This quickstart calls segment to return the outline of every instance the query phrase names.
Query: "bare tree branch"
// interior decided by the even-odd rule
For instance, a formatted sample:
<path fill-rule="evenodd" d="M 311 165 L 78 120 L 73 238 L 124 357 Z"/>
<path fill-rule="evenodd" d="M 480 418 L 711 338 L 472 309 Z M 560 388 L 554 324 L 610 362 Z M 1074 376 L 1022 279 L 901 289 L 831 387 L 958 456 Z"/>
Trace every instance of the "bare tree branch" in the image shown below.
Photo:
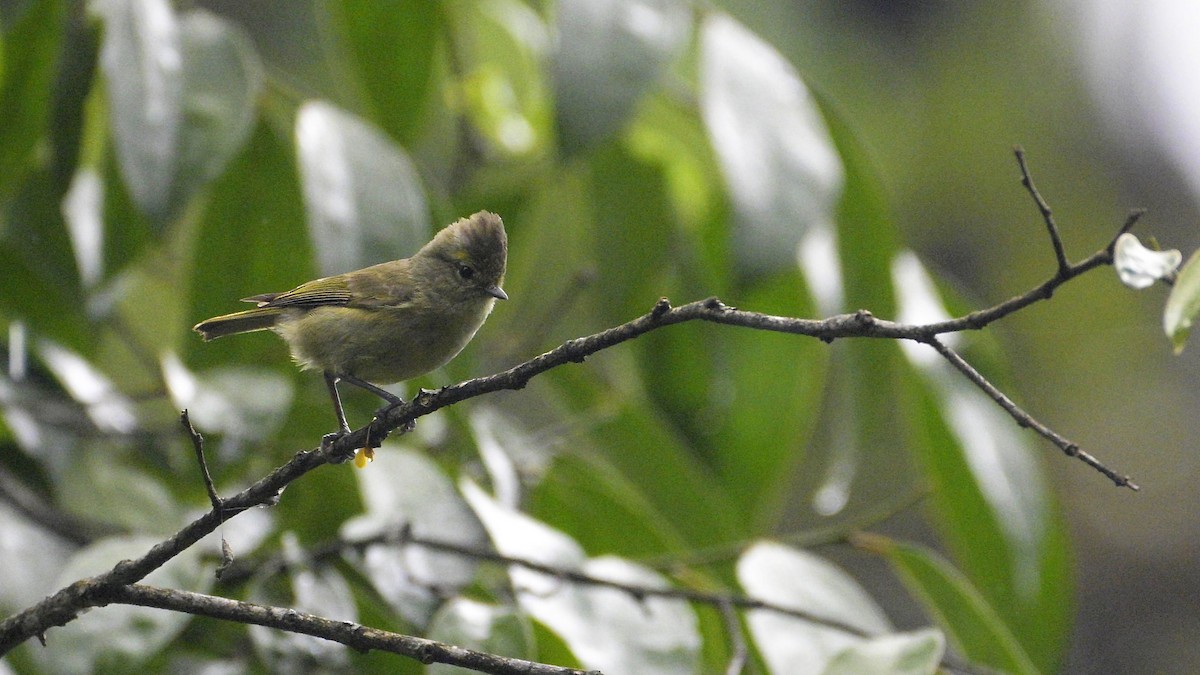
<path fill-rule="evenodd" d="M 1105 248 L 1074 264 L 1067 260 L 1061 238 L 1049 208 L 1031 180 L 1021 152 L 1016 153 L 1024 184 L 1042 213 L 1058 265 L 1053 275 L 1040 285 L 1002 303 L 963 316 L 932 324 L 904 324 L 878 318 L 864 309 L 819 320 L 769 315 L 730 307 L 715 297 L 675 307 L 663 297 L 646 315 L 589 336 L 571 340 L 550 351 L 504 371 L 419 394 L 412 401 L 385 409 L 369 424 L 317 450 L 297 452 L 292 459 L 238 494 L 223 501 L 209 485 L 213 509 L 136 559 L 123 561 L 105 573 L 74 583 L 0 623 L 0 656 L 34 636 L 42 638 L 47 629 L 72 621 L 82 610 L 93 605 L 145 597 L 130 589 L 146 575 L 217 528 L 225 520 L 252 506 L 275 504 L 285 486 L 323 464 L 343 461 L 359 448 L 378 445 L 391 431 L 408 428 L 415 419 L 464 400 L 493 392 L 521 389 L 535 376 L 568 363 L 580 363 L 593 354 L 669 325 L 698 321 L 813 337 L 829 342 L 841 338 L 905 339 L 930 345 L 1022 425 L 1032 428 L 1069 455 L 1076 457 L 1120 486 L 1137 490 L 1135 484 L 1022 410 L 937 337 L 942 334 L 979 329 L 1041 300 L 1048 300 L 1058 287 L 1091 270 L 1112 263 L 1115 237 Z M 711 601 L 711 596 L 687 590 L 647 589 L 644 595 L 660 594 L 698 602 Z M 729 595 L 725 600 L 742 609 L 765 609 L 767 603 Z M 591 579 L 546 569 L 577 583 L 598 583 Z M 1118 234 L 1130 230 L 1142 213 L 1132 212 Z M 204 467 L 202 449 L 192 428 L 198 456 Z M 830 625 L 829 621 L 800 614 L 796 616 Z M 497 559 L 512 565 L 523 562 Z"/>

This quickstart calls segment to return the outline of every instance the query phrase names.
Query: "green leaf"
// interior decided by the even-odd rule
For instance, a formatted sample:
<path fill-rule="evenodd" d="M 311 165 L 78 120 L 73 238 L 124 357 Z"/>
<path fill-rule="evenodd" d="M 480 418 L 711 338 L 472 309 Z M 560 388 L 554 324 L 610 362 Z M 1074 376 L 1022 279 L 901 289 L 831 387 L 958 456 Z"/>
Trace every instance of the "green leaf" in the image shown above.
<path fill-rule="evenodd" d="M 101 68 L 106 78 L 114 140 L 121 171 L 129 191 L 140 208 L 154 220 L 160 222 L 169 216 L 171 194 L 177 160 L 183 107 L 184 73 L 182 47 L 177 18 L 167 0 L 93 0 L 89 7 L 104 19 L 104 37 L 100 55 Z"/>
<path fill-rule="evenodd" d="M 830 366 L 828 347 L 818 341 L 798 336 L 688 325 L 679 327 L 675 332 L 708 332 L 706 354 L 695 354 L 690 368 L 674 357 L 669 357 L 680 367 L 669 372 L 683 382 L 696 378 L 695 369 L 705 363 L 709 369 L 705 401 L 686 413 L 693 437 L 705 452 L 728 495 L 747 517 L 745 536 L 765 535 L 778 526 L 793 486 L 797 468 L 803 460 L 821 409 L 820 403 Z M 753 287 L 744 289 L 736 295 L 739 307 L 786 316 L 808 316 L 813 311 L 798 271 L 757 278 Z M 676 385 L 650 375 L 655 390 L 670 389 Z M 653 354 L 645 353 L 647 369 L 655 370 Z"/>
<path fill-rule="evenodd" d="M 9 203 L 0 218 L 7 221 L 0 242 L 0 279 L 5 287 L 13 291 L 0 294 L 0 306 L 8 319 L 25 319 L 37 334 L 54 339 L 71 348 L 87 353 L 91 347 L 92 327 L 85 309 L 86 296 L 82 291 L 78 272 L 60 206 L 51 175 L 46 170 L 28 174 L 20 190 Z"/>
<path fill-rule="evenodd" d="M 330 275 L 414 254 L 430 236 L 429 212 L 419 175 L 407 154 L 376 128 L 364 121 L 326 102 L 312 101 L 303 105 L 297 113 L 295 130 L 297 153 L 311 238 L 321 274 Z"/>
<path fill-rule="evenodd" d="M 828 372 L 824 377 L 825 399 L 816 405 L 823 412 L 809 452 L 810 477 L 804 483 L 814 514 L 825 517 L 847 514 L 879 497 L 876 486 L 887 486 L 893 494 L 906 492 L 914 477 L 901 452 L 911 414 L 901 403 L 909 378 L 895 341 L 871 340 L 841 340 L 827 346 Z M 812 226 L 800 242 L 801 269 L 817 310 L 824 316 L 864 308 L 879 316 L 894 316 L 895 296 L 887 268 L 896 248 L 896 236 L 881 178 L 845 120 L 832 113 L 827 118 L 845 169 L 845 188 L 838 205 L 836 227 Z"/>
<path fill-rule="evenodd" d="M 302 200 L 291 152 L 284 140 L 261 122 L 245 147 L 226 172 L 212 186 L 206 209 L 199 219 L 191 259 L 186 269 L 191 278 L 185 285 L 189 294 L 186 326 L 206 318 L 243 308 L 238 299 L 260 293 L 286 290 L 317 276 L 303 222 Z M 228 363 L 233 360 L 249 363 L 277 363 L 280 368 L 291 368 L 281 344 L 272 336 L 243 336 L 204 344 L 193 332 L 187 330 L 181 347 L 193 367 Z"/>
<path fill-rule="evenodd" d="M 1027 434 L 994 402 L 928 347 L 907 342 L 901 345 L 922 381 L 913 391 L 921 441 L 914 445 L 933 489 L 931 500 L 939 533 L 960 566 L 1005 621 L 1039 670 L 1055 671 L 1071 624 L 1071 582 L 1064 526 Z M 939 296 L 914 254 L 899 255 L 893 266 L 894 286 L 901 291 L 899 320 L 906 323 L 927 323 L 946 316 Z"/>
<path fill-rule="evenodd" d="M 734 237 L 734 252 L 739 270 L 752 274 L 795 267 L 797 247 L 807 229 L 815 225 L 831 226 L 842 183 L 842 166 L 822 116 L 795 70 L 774 48 L 727 15 L 713 12 L 705 18 L 701 34 L 700 92 L 702 113 L 738 218 Z"/>
<path fill-rule="evenodd" d="M 326 5 L 339 30 L 340 42 L 348 48 L 347 61 L 338 61 L 361 86 L 363 96 L 371 105 L 370 118 L 401 143 L 412 142 L 427 108 L 427 100 L 434 92 L 433 71 L 436 57 L 443 45 L 446 28 L 445 11 L 441 4 L 424 0 L 404 0 L 386 3 L 367 3 L 344 0 Z"/>
<path fill-rule="evenodd" d="M 990 603 L 965 576 L 942 557 L 923 547 L 895 542 L 872 534 L 859 539 L 865 548 L 880 553 L 891 563 L 906 586 L 923 604 L 957 649 L 971 662 L 1011 673 L 1035 673 L 1039 672 L 1008 626 Z"/>
<path fill-rule="evenodd" d="M 613 134 L 625 124 L 636 104 L 680 53 L 688 38 L 691 19 L 689 6 L 677 0 L 564 0 L 556 5 L 556 49 L 551 59 L 560 144 L 571 154 Z"/>
<path fill-rule="evenodd" d="M 592 222 L 588 223 L 594 240 L 593 259 L 598 263 L 597 276 L 605 281 L 604 302 L 599 305 L 607 322 L 619 323 L 646 311 L 663 293 L 664 284 L 675 272 L 672 245 L 677 225 L 667 199 L 665 180 L 661 168 L 632 156 L 620 145 L 611 145 L 598 149 L 588 163 Z"/>
<path fill-rule="evenodd" d="M 223 454 L 231 456 L 230 446 L 264 441 L 275 433 L 283 422 L 294 397 L 293 382 L 276 371 L 253 367 L 220 367 L 207 370 L 202 373 L 193 373 L 171 352 L 161 359 L 162 377 L 176 409 L 188 409 L 192 422 L 207 433 L 222 433 L 224 445 Z"/>
<path fill-rule="evenodd" d="M 616 673 L 695 673 L 699 658 L 700 642 L 696 615 L 685 600 L 651 597 L 638 599 L 623 590 L 583 584 L 565 584 L 555 576 L 512 565 L 508 571 L 521 606 L 538 621 L 557 633 L 586 668 Z M 472 482 L 463 481 L 464 495 L 484 524 L 498 552 L 566 569 L 575 569 L 594 577 L 637 586 L 666 587 L 666 581 L 657 573 L 621 558 L 609 557 L 587 559 L 578 543 L 563 533 L 493 500 Z"/>
<path fill-rule="evenodd" d="M 0 163 L 0 205 L 4 205 L 16 191 L 25 173 L 34 167 L 33 154 L 36 145 L 44 138 L 54 87 L 55 69 L 63 40 L 67 3 L 57 0 L 23 3 L 22 9 L 14 11 L 15 20 L 3 26 L 3 40 L 0 44 L 0 59 L 3 63 L 3 79 L 0 83 Z"/>
<path fill-rule="evenodd" d="M 0 612 L 10 615 L 43 599 L 52 589 L 48 587 L 48 578 L 59 576 L 63 567 L 73 553 L 73 545 L 43 526 L 17 514 L 7 505 L 2 511 L 7 545 L 0 547 L 0 567 L 6 570 L 7 581 L 0 585 Z M 15 406 L 5 404 L 4 411 L 6 417 L 19 413 Z M 69 449 L 62 445 L 54 444 L 57 452 Z M 33 421 L 31 413 L 25 412 L 27 424 Z M 0 380 L 6 388 L 12 386 L 10 381 Z M 11 471 L 13 465 L 6 463 L 5 472 Z M 21 453 L 9 451 L 10 456 Z"/>
<path fill-rule="evenodd" d="M 551 136 L 552 110 L 544 70 L 545 51 L 550 39 L 543 18 L 526 4 L 515 0 L 492 0 L 488 2 L 456 4 L 455 58 L 460 64 L 460 82 L 463 111 L 491 147 L 502 156 L 528 156 L 544 150 Z"/>
<path fill-rule="evenodd" d="M 556 459 L 546 480 L 538 487 L 530 511 L 571 533 L 598 550 L 637 555 L 726 543 L 741 538 L 745 530 L 742 515 L 710 471 L 645 399 L 635 395 L 619 399 L 604 390 L 595 391 L 594 376 L 583 375 L 561 385 L 566 394 L 578 397 L 580 402 L 572 405 L 586 411 L 577 415 L 577 424 L 586 425 L 587 449 L 577 449 Z"/>
<path fill-rule="evenodd" d="M 1200 255 L 1200 250 L 1192 254 L 1180 270 L 1166 302 L 1163 315 L 1163 323 L 1164 331 L 1171 340 L 1177 355 L 1183 350 L 1193 322 L 1200 309 Z"/>

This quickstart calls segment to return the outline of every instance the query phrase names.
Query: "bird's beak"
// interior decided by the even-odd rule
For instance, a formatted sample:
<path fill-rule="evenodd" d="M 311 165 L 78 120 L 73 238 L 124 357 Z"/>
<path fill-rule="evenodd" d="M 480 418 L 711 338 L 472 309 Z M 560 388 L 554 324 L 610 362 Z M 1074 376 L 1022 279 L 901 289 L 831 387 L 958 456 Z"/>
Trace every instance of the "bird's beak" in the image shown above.
<path fill-rule="evenodd" d="M 502 300 L 507 300 L 508 296 L 504 290 L 497 285 L 493 285 L 486 289 L 485 292 L 497 299 Z"/>

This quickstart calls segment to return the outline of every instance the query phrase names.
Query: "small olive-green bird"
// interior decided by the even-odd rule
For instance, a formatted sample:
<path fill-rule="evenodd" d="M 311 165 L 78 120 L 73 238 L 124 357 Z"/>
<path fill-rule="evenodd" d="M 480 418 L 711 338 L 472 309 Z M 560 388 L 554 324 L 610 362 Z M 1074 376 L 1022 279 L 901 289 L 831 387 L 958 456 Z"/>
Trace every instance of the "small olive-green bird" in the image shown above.
<path fill-rule="evenodd" d="M 256 308 L 203 320 L 193 328 L 207 340 L 229 335 L 271 329 L 287 342 L 294 360 L 303 368 L 323 370 L 342 434 L 350 432 L 336 387 L 341 380 L 366 389 L 394 405 L 403 401 L 372 383 L 387 384 L 415 378 L 447 363 L 472 339 L 498 300 L 508 299 L 501 285 L 507 262 L 507 239 L 501 217 L 483 210 L 446 227 L 412 257 L 378 264 L 364 269 L 310 281 L 286 292 L 257 295 L 243 300 L 257 304 Z"/>

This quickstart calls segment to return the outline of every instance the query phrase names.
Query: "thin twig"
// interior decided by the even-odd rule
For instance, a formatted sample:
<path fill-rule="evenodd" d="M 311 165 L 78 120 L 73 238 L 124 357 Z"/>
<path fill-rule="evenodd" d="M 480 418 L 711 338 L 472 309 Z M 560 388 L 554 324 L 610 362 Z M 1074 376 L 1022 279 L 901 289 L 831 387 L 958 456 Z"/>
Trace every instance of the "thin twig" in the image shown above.
<path fill-rule="evenodd" d="M 1042 216 L 1049 234 L 1054 251 L 1060 276 L 1065 274 L 1070 267 L 1059 231 L 1052 214 L 1051 208 L 1035 186 L 1028 168 L 1023 148 L 1016 146 L 1014 152 L 1022 177 L 1022 184 L 1030 194 Z"/>
<path fill-rule="evenodd" d="M 952 349 L 936 338 L 931 338 L 926 342 L 935 349 L 970 381 L 977 386 L 1013 418 L 1019 426 L 1032 429 L 1058 447 L 1069 457 L 1076 457 L 1109 478 L 1119 487 L 1127 487 L 1135 491 L 1140 489 L 1138 485 L 1132 482 L 1129 476 L 1116 473 L 1088 453 L 1080 449 L 1078 445 L 1054 431 L 1034 418 L 1018 406 Z"/>
<path fill-rule="evenodd" d="M 361 551 L 376 545 L 409 545 L 489 563 L 519 567 L 576 584 L 609 588 L 621 591 L 639 599 L 654 597 L 682 600 L 719 608 L 724 604 L 745 610 L 751 609 L 768 611 L 804 620 L 860 637 L 868 636 L 867 632 L 856 626 L 801 610 L 746 596 L 674 587 L 657 587 L 623 582 L 593 576 L 579 570 L 557 566 L 499 553 L 493 550 L 421 536 L 412 533 L 411 528 L 403 525 L 370 537 L 353 540 L 336 539 L 316 547 L 308 559 L 315 562 L 331 560 L 348 550 Z M 270 560 L 255 566 L 242 566 L 227 577 L 231 584 L 243 580 L 260 570 L 283 571 L 288 563 L 280 556 L 273 556 Z"/>
<path fill-rule="evenodd" d="M 1145 209 L 1139 208 L 1130 210 L 1125 222 L 1114 237 L 1107 250 L 1111 253 L 1115 247 L 1117 239 L 1123 234 L 1129 232 L 1140 219 L 1146 213 Z"/>
<path fill-rule="evenodd" d="M 202 475 L 203 480 L 214 511 L 221 512 L 223 507 L 223 501 L 217 492 L 205 459 L 203 446 L 204 442 L 203 437 L 193 426 L 187 409 L 182 409 L 180 416 L 180 420 L 192 443 Z"/>

